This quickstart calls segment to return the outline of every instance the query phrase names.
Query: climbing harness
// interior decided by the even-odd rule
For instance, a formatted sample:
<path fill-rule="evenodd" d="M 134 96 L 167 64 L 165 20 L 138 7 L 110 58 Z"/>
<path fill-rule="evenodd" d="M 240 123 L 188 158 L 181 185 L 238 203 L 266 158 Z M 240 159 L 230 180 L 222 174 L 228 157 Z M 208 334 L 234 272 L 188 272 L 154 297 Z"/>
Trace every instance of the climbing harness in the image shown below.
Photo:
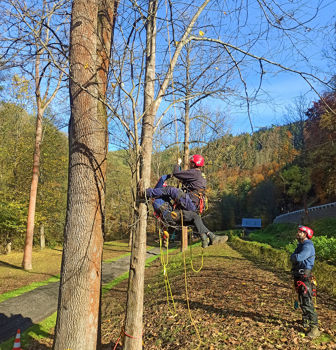
<path fill-rule="evenodd" d="M 315 277 L 315 276 L 312 275 L 311 278 L 312 291 L 312 295 L 314 303 L 314 307 L 318 306 L 317 305 L 317 281 Z"/>
<path fill-rule="evenodd" d="M 298 309 L 299 304 L 298 300 L 299 294 L 307 294 L 312 298 L 314 306 L 315 308 L 317 305 L 317 282 L 315 276 L 310 273 L 305 273 L 305 269 L 301 269 L 295 273 L 293 273 L 294 279 L 294 286 L 296 293 L 296 297 L 294 301 L 294 309 Z M 310 283 L 307 285 L 308 281 Z"/>

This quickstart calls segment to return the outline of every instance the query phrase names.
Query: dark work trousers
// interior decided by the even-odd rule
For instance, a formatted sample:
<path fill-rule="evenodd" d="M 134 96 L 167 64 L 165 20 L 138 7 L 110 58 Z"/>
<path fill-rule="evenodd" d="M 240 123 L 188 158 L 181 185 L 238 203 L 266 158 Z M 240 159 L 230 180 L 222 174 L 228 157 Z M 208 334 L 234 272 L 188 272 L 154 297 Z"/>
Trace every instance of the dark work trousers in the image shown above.
<path fill-rule="evenodd" d="M 152 188 L 148 188 L 146 191 L 146 196 L 152 198 L 163 198 L 168 196 L 169 197 L 173 200 L 178 202 L 182 209 L 189 211 L 197 211 L 197 210 L 196 206 L 187 193 L 184 192 L 180 189 L 170 186 L 166 186 L 168 187 Z"/>
<path fill-rule="evenodd" d="M 196 228 L 199 235 L 208 233 L 210 231 L 204 224 L 202 219 L 200 215 L 199 215 L 195 212 L 191 211 L 183 210 L 183 217 L 184 223 L 189 224 L 189 223 L 193 224 Z"/>
<path fill-rule="evenodd" d="M 203 222 L 201 216 L 196 213 L 192 211 L 190 211 L 182 210 L 183 218 L 183 224 L 190 225 L 194 225 L 196 228 L 197 232 L 194 232 L 199 236 L 203 235 L 201 234 L 206 234 L 211 231 L 203 224 Z M 177 224 L 181 224 L 182 222 L 180 212 L 179 210 L 174 211 L 177 213 L 176 218 L 177 219 L 172 219 L 171 212 L 172 211 L 164 210 L 162 212 L 162 216 L 165 222 L 173 226 Z"/>
<path fill-rule="evenodd" d="M 294 282 L 296 290 L 297 290 L 300 307 L 302 311 L 302 316 L 303 324 L 309 326 L 318 326 L 318 318 L 317 313 L 314 306 L 313 299 L 313 295 L 310 270 L 301 274 L 297 273 L 294 274 Z"/>

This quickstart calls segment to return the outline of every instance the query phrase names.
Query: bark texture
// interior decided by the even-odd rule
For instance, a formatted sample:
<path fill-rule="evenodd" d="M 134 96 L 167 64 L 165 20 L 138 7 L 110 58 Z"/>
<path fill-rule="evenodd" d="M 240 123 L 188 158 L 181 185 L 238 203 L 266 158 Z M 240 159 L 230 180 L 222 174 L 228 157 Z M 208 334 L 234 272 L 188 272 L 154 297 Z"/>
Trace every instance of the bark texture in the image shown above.
<path fill-rule="evenodd" d="M 132 248 L 127 301 L 127 307 L 125 323 L 125 327 L 124 350 L 138 350 L 142 349 L 142 332 L 144 285 L 144 278 L 146 247 L 147 211 L 147 203 L 140 203 L 138 209 L 138 221 L 137 228 L 132 241 Z M 138 195 L 150 186 L 151 162 L 152 149 L 154 126 L 154 122 L 156 111 L 156 103 L 154 102 L 155 68 L 156 27 L 156 22 L 157 0 L 149 0 L 149 6 L 147 23 L 146 54 L 146 67 L 145 80 L 144 103 L 144 114 L 142 126 L 140 164 L 140 178 L 138 181 Z"/>
<path fill-rule="evenodd" d="M 53 349 L 91 350 L 97 348 L 101 287 L 101 266 L 104 226 L 106 165 L 107 145 L 107 123 L 106 110 L 104 102 L 106 91 L 112 34 L 117 1 L 111 0 L 74 0 L 72 10 L 70 52 L 70 68 L 71 78 L 70 82 L 71 116 L 69 128 L 69 175 L 68 198 L 58 311 Z"/>
<path fill-rule="evenodd" d="M 28 211 L 27 222 L 27 227 L 25 240 L 24 251 L 22 266 L 24 270 L 32 270 L 32 251 L 34 230 L 34 226 L 36 205 L 37 192 L 38 186 L 39 177 L 40 157 L 40 149 L 42 138 L 42 122 L 43 114 L 38 105 L 38 110 L 36 122 L 35 145 L 34 150 L 33 161 L 32 178 L 30 192 Z"/>

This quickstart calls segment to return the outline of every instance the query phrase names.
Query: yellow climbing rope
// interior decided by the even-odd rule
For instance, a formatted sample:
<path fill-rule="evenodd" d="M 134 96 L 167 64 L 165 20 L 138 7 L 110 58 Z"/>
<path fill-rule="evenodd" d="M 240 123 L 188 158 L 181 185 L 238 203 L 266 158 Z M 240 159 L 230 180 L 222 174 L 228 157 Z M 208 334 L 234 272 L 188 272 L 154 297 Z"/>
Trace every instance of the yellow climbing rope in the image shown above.
<path fill-rule="evenodd" d="M 204 250 L 202 247 L 201 260 L 201 265 L 199 269 L 195 269 L 193 265 L 192 245 L 193 244 L 189 244 L 190 254 L 190 261 L 191 267 L 193 272 L 198 273 L 200 272 L 203 267 L 204 261 Z M 181 210 L 180 209 L 181 223 L 182 229 L 184 225 L 183 220 L 183 211 Z M 189 240 L 193 239 L 192 238 L 191 236 Z"/>
<path fill-rule="evenodd" d="M 192 324 L 198 337 L 199 341 L 198 349 L 202 344 L 202 341 L 197 327 L 191 313 L 190 305 L 189 300 L 188 286 L 187 275 L 186 256 L 185 251 L 183 251 L 182 254 L 183 254 L 184 268 L 185 288 L 186 299 L 188 311 L 189 316 Z M 193 271 L 198 272 L 202 269 L 203 265 L 203 247 L 202 249 L 202 264 L 199 270 L 195 271 L 193 268 L 192 261 L 192 254 L 191 257 L 191 264 Z M 181 209 L 181 225 L 183 229 L 183 213 Z M 191 246 L 193 244 L 190 244 L 190 248 Z"/>
<path fill-rule="evenodd" d="M 176 308 L 168 276 L 167 265 L 168 265 L 169 253 L 169 237 L 167 241 L 166 254 L 166 259 L 165 259 L 162 246 L 162 238 L 161 229 L 159 229 L 159 233 L 160 251 L 160 258 L 161 264 L 163 268 L 163 272 L 165 287 L 166 293 L 167 303 L 169 310 L 174 317 L 176 314 Z M 173 306 L 174 312 L 172 312 L 172 310 L 170 306 L 170 299 L 171 299 Z"/>

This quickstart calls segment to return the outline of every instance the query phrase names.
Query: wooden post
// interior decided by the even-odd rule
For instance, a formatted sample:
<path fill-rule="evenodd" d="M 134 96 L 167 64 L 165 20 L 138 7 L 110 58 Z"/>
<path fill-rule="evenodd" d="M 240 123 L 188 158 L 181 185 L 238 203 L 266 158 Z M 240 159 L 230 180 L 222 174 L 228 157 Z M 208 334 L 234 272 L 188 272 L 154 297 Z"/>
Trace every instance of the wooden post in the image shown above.
<path fill-rule="evenodd" d="M 10 254 L 11 252 L 11 247 L 12 243 L 10 242 L 8 242 L 6 246 L 6 254 Z"/>
<path fill-rule="evenodd" d="M 181 250 L 182 252 L 187 250 L 188 246 L 188 227 L 186 226 L 182 226 L 181 244 Z"/>
<path fill-rule="evenodd" d="M 41 250 L 45 248 L 45 237 L 44 230 L 44 226 L 43 222 L 40 226 L 40 248 Z"/>

